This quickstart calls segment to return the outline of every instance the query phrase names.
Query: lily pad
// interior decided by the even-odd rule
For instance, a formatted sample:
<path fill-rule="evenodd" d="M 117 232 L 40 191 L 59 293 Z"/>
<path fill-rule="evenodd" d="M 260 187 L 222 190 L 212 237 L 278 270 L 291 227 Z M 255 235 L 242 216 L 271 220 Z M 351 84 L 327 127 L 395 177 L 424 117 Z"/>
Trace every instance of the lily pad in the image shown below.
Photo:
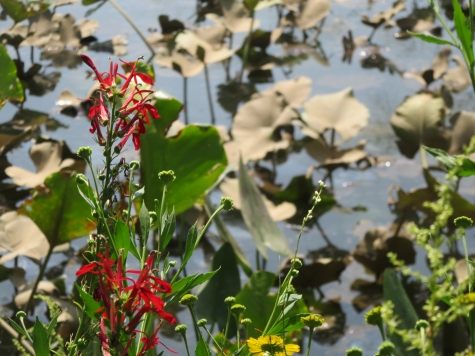
<path fill-rule="evenodd" d="M 448 151 L 451 155 L 463 153 L 464 146 L 468 146 L 473 136 L 475 136 L 475 113 L 467 111 L 456 112 L 450 119 L 451 124 L 452 123 L 453 127 L 452 131 L 450 147 Z"/>
<path fill-rule="evenodd" d="M 40 229 L 49 241 L 50 245 L 55 246 L 89 234 L 96 227 L 92 222 L 91 208 L 84 199 L 80 196 L 74 174 L 62 172 L 58 172 L 51 175 L 45 180 L 44 184 L 36 189 L 32 199 L 27 200 L 21 207 L 19 212 L 26 215 L 32 219 Z"/>
<path fill-rule="evenodd" d="M 329 13 L 331 9 L 331 2 L 327 0 L 310 0 L 306 1 L 301 1 L 298 7 L 298 11 L 292 11 L 284 17 L 280 23 L 284 26 L 296 26 L 303 30 L 309 29 L 313 27 L 320 21 L 324 19 Z"/>
<path fill-rule="evenodd" d="M 471 79 L 463 59 L 458 56 L 453 56 L 453 61 L 456 62 L 457 66 L 451 69 L 444 75 L 443 79 L 447 87 L 452 91 L 457 93 L 462 91 L 466 89 L 471 83 Z"/>

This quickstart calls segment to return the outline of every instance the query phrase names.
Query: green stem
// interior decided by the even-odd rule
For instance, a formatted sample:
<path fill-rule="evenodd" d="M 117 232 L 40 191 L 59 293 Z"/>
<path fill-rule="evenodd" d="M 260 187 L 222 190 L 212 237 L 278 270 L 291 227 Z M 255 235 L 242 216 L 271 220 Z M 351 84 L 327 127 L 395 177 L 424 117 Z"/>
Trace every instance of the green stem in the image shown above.
<path fill-rule="evenodd" d="M 425 356 L 426 354 L 426 344 L 425 337 L 426 331 L 425 333 L 425 328 L 421 328 L 420 331 L 421 342 L 421 346 L 422 356 Z"/>
<path fill-rule="evenodd" d="M 188 305 L 189 310 L 193 320 L 197 342 L 200 340 L 203 340 L 203 342 L 205 341 L 202 334 L 197 322 L 196 316 L 192 305 Z"/>
<path fill-rule="evenodd" d="M 136 32 L 137 34 L 142 40 L 151 52 L 152 54 L 156 54 L 154 50 L 148 42 L 140 30 L 135 24 L 134 22 L 128 15 L 119 5 L 115 0 L 109 0 L 109 1 L 124 18 L 132 27 Z"/>
<path fill-rule="evenodd" d="M 211 124 L 214 125 L 215 125 L 216 121 L 214 111 L 212 98 L 210 85 L 209 80 L 208 67 L 206 63 L 204 63 L 204 71 L 206 83 L 207 93 L 209 106 L 210 110 L 211 118 Z"/>
<path fill-rule="evenodd" d="M 427 157 L 426 152 L 422 144 L 420 145 L 421 161 L 421 162 L 423 169 L 427 169 L 428 168 Z"/>
<path fill-rule="evenodd" d="M 464 251 L 465 258 L 467 271 L 467 277 L 469 284 L 468 283 L 469 294 L 472 290 L 472 286 L 471 269 L 469 259 L 467 246 L 466 242 L 465 231 L 462 238 Z"/>
<path fill-rule="evenodd" d="M 378 326 L 378 328 L 381 334 L 383 341 L 383 342 L 386 341 L 386 337 L 384 331 L 384 327 L 382 323 L 382 321 Z"/>
<path fill-rule="evenodd" d="M 187 102 L 187 77 L 183 77 L 184 82 L 183 83 L 183 104 L 185 120 L 185 125 L 188 125 L 189 123 L 188 115 Z"/>
<path fill-rule="evenodd" d="M 240 74 L 238 83 L 240 84 L 242 81 L 242 79 L 245 68 L 247 64 L 248 56 L 250 45 L 254 23 L 254 11 L 252 11 L 251 14 L 251 23 L 248 36 L 246 40 L 245 46 L 244 49 L 242 61 L 242 66 Z"/>
<path fill-rule="evenodd" d="M 24 310 L 27 314 L 29 310 L 33 301 L 37 288 L 40 282 L 43 278 L 47 265 L 52 254 L 54 246 L 51 243 L 50 246 L 44 260 L 43 264 L 41 265 L 40 270 L 34 285 L 31 291 L 28 301 Z"/>
<path fill-rule="evenodd" d="M 84 311 L 83 309 L 83 311 L 79 326 L 77 329 L 74 340 L 73 340 L 72 344 L 77 344 L 81 335 L 81 331 L 84 327 L 86 323 L 89 319 Z M 70 356 L 74 356 L 74 348 L 71 348 L 68 355 Z"/>
<path fill-rule="evenodd" d="M 186 335 L 187 334 L 183 334 L 184 341 L 187 353 L 187 356 L 190 356 L 190 354 L 187 340 Z"/>
<path fill-rule="evenodd" d="M 308 342 L 306 356 L 310 356 L 310 352 L 312 343 L 312 340 L 314 328 L 312 327 L 310 327 L 309 333 L 309 337 Z"/>
<path fill-rule="evenodd" d="M 226 324 L 224 334 L 223 348 L 222 346 L 223 350 L 224 348 L 226 343 L 227 337 L 229 326 L 231 313 L 230 311 L 230 307 L 228 304 L 228 312 Z M 224 351 L 223 354 L 224 356 Z"/>
<path fill-rule="evenodd" d="M 214 343 L 216 345 L 220 352 L 221 353 L 224 355 L 224 351 L 223 350 L 219 344 L 212 335 L 210 331 L 205 327 L 207 326 L 204 326 L 205 331 L 206 331 L 210 338 Z"/>
<path fill-rule="evenodd" d="M 239 327 L 240 326 L 239 321 L 239 316 L 237 315 L 235 315 L 236 319 L 236 331 L 237 331 L 236 335 L 237 341 L 237 345 L 238 349 L 241 348 L 240 334 Z"/>

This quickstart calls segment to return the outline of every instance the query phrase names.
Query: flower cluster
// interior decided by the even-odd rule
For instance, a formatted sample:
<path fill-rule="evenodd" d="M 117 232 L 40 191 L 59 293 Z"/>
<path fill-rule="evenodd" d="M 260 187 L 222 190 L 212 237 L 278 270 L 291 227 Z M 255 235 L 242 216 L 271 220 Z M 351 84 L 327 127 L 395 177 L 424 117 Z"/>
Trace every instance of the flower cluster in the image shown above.
<path fill-rule="evenodd" d="M 141 270 L 124 270 L 122 255 L 119 255 L 117 263 L 109 258 L 106 245 L 106 255 L 98 254 L 99 260 L 85 265 L 79 269 L 76 275 L 94 274 L 98 276 L 98 285 L 93 294 L 94 299 L 101 302 L 101 308 L 95 312 L 100 314 L 100 329 L 98 335 L 103 355 L 110 356 L 110 349 L 115 349 L 118 344 L 125 344 L 122 352 L 125 356 L 132 343 L 142 332 L 136 329 L 145 314 L 153 312 L 172 324 L 176 323 L 175 317 L 163 310 L 165 305 L 163 301 L 157 294 L 162 293 L 168 293 L 172 291 L 171 285 L 153 274 L 153 264 L 156 254 L 152 251 Z M 160 343 L 157 335 L 161 322 L 151 335 L 145 335 L 141 337 L 142 347 L 137 355 L 145 355 L 147 351 Z M 135 280 L 129 277 L 132 273 L 138 275 Z"/>
<path fill-rule="evenodd" d="M 147 89 L 141 89 L 142 85 L 147 85 L 151 87 L 154 83 L 153 78 L 144 73 L 136 72 L 137 62 L 131 63 L 120 61 L 131 68 L 130 72 L 126 75 L 118 74 L 118 64 L 111 62 L 109 72 L 100 73 L 91 59 L 82 53 L 81 58 L 85 64 L 89 66 L 95 73 L 96 79 L 99 83 L 99 99 L 91 99 L 96 102 L 89 110 L 88 117 L 91 122 L 91 127 L 90 132 L 97 134 L 97 140 L 100 145 L 105 145 L 107 141 L 102 132 L 101 127 L 107 127 L 107 134 L 111 143 L 117 136 L 121 138 L 119 144 L 115 147 L 115 151 L 119 153 L 131 136 L 136 150 L 140 149 L 140 135 L 146 132 L 145 124 L 150 124 L 150 118 L 156 119 L 161 117 L 156 109 L 150 102 L 150 97 L 154 91 Z M 125 81 L 119 89 L 117 86 L 117 81 L 121 79 Z M 111 108 L 112 114 L 105 103 L 108 102 Z"/>

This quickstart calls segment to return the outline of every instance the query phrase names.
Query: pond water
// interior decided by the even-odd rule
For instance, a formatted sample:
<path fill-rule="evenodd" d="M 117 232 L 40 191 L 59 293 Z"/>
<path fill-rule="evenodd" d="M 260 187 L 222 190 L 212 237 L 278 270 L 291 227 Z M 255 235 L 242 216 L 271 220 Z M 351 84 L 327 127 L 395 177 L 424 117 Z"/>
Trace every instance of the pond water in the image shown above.
<path fill-rule="evenodd" d="M 356 136 L 341 147 L 353 147 L 362 139 L 366 140 L 365 150 L 371 157 L 380 157 L 376 165 L 365 170 L 337 168 L 332 175 L 334 197 L 340 206 L 348 209 L 334 209 L 319 218 L 319 225 L 331 242 L 341 250 L 353 251 L 363 237 L 353 230 L 364 221 L 370 222 L 375 226 L 388 226 L 396 219 L 388 206 L 388 190 L 391 185 L 399 185 L 405 190 L 425 186 L 419 153 L 411 160 L 401 154 L 396 143 L 397 137 L 389 123 L 391 116 L 407 95 L 413 95 L 424 87 L 416 81 L 404 78 L 398 73 L 391 74 L 387 67 L 389 62 L 402 73 L 429 67 L 441 48 L 415 39 L 399 40 L 393 35 L 400 30 L 396 27 L 379 28 L 372 38 L 372 45 L 355 48 L 351 63 L 341 61 L 344 54 L 342 38 L 351 29 L 354 38 L 370 35 L 372 29 L 361 23 L 361 14 L 371 16 L 392 6 L 391 1 L 335 0 L 318 37 L 320 58 L 326 58 L 326 63 L 311 54 L 292 67 L 276 67 L 272 69 L 272 82 L 255 84 L 257 91 L 262 92 L 280 81 L 305 76 L 312 79 L 310 97 L 319 94 L 326 94 L 352 87 L 356 98 L 368 108 L 370 113 L 369 124 Z M 362 311 L 354 307 L 354 299 L 361 294 L 350 287 L 357 278 L 373 282 L 375 277 L 353 259 L 340 276 L 340 280 L 324 285 L 321 289 L 325 300 L 338 310 L 333 317 L 337 327 L 315 338 L 312 355 L 340 355 L 352 345 L 365 348 L 365 353 L 374 354 L 380 342 L 378 329 L 364 324 L 364 314 L 372 303 L 368 302 Z M 59 71 L 62 77 L 53 91 L 41 97 L 29 96 L 22 107 L 47 113 L 63 125 L 52 132 L 40 127 L 43 135 L 66 142 L 73 152 L 80 146 L 92 144 L 88 120 L 81 114 L 74 118 L 61 114 L 55 103 L 61 91 L 67 87 L 78 97 L 85 97 L 91 86 L 91 81 L 86 75 L 86 65 L 81 65 L 76 68 L 46 68 L 46 72 Z M 158 16 L 165 15 L 181 21 L 189 28 L 214 24 L 209 20 L 195 24 L 196 2 L 191 0 L 169 1 L 140 0 L 118 2 L 148 37 L 148 29 L 160 31 Z M 134 30 L 110 4 L 105 3 L 88 18 L 97 19 L 100 25 L 94 34 L 100 42 L 121 34 L 127 41 L 127 53 L 120 58 L 131 61 L 140 55 L 149 56 L 149 51 Z M 206 94 L 206 83 L 202 73 L 188 79 L 188 115 L 191 123 L 211 123 Z M 295 176 L 304 175 L 316 161 L 304 150 L 290 153 L 285 161 L 277 165 L 275 183 L 286 187 Z M 226 76 L 221 62 L 209 65 L 209 72 L 217 124 L 231 128 L 232 116 L 217 103 L 218 86 L 226 82 Z M 233 235 L 254 267 L 255 246 L 239 214 L 223 214 Z M 179 74 L 167 68 L 160 68 L 155 62 L 156 86 L 181 100 L 183 96 L 183 79 Z M 302 238 L 299 252 L 305 254 L 327 246 L 320 230 L 315 226 L 306 231 Z M 33 142 L 27 141 L 7 154 L 8 160 L 12 165 L 34 171 L 34 166 L 27 153 Z M 468 89 L 453 95 L 454 105 L 451 112 L 475 109 L 472 90 Z M 274 30 L 279 19 L 274 7 L 257 12 L 261 30 Z M 384 69 L 363 67 L 362 62 L 376 50 L 387 59 Z M 63 14 L 70 13 L 79 21 L 91 7 L 75 4 L 59 7 L 56 11 Z M 188 271 L 208 271 L 208 262 L 200 249 L 188 266 Z M 293 222 L 278 222 L 293 250 L 298 233 Z M 408 16 L 416 8 L 428 8 L 425 0 L 406 2 L 406 9 L 395 15 L 396 19 Z M 0 125 L 10 120 L 19 109 L 13 104 L 7 104 L 0 112 Z M 28 260 L 20 257 L 18 265 L 27 271 L 26 278 L 33 281 L 38 268 Z M 87 51 L 99 68 L 108 68 L 108 53 Z M 0 300 L 4 304 L 10 302 L 13 289 L 7 280 L 1 283 Z M 70 290 L 79 263 L 73 259 L 64 269 Z M 183 354 L 184 346 L 168 333 L 161 340 L 169 347 Z M 474 200 L 473 180 L 465 179 L 460 188 L 470 201 Z M 268 270 L 277 272 L 282 261 L 272 252 L 266 266 Z M 273 44 L 266 50 L 271 55 L 282 56 L 286 53 L 280 44 Z M 19 52 L 28 69 L 31 56 L 30 47 L 22 47 Z M 417 250 L 416 265 L 419 270 L 426 271 L 425 256 Z M 229 73 L 237 73 L 241 67 L 241 60 L 234 55 Z M 234 36 L 234 49 L 241 45 L 246 34 L 241 33 Z M 50 263 L 52 267 L 68 258 L 55 254 Z M 313 182 L 324 178 L 324 169 L 313 172 Z M 0 31 L 8 29 L 13 23 L 8 20 L 0 22 Z M 46 66 L 50 62 L 39 60 L 39 50 L 34 50 L 33 59 Z M 217 190 L 211 194 L 213 202 L 218 203 L 221 193 Z M 305 136 L 296 125 L 294 135 L 297 140 Z M 72 243 L 74 248 L 79 248 L 85 243 L 83 238 Z M 130 149 L 126 154 L 127 158 L 138 158 L 138 154 Z M 94 165 L 101 165 L 101 155 L 94 154 Z M 294 32 L 295 38 L 302 39 L 302 32 L 297 28 Z M 181 323 L 187 321 L 187 316 L 182 313 L 178 315 Z M 261 165 L 272 170 L 272 163 L 263 161 Z M 368 296 L 378 302 L 377 292 L 372 292 Z M 475 248 L 475 240 L 469 238 L 470 249 Z M 15 58 L 16 54 L 9 48 L 10 57 Z M 320 294 L 314 289 L 314 297 L 318 300 Z M 350 209 L 362 206 L 366 209 Z M 183 112 L 179 120 L 184 121 Z"/>

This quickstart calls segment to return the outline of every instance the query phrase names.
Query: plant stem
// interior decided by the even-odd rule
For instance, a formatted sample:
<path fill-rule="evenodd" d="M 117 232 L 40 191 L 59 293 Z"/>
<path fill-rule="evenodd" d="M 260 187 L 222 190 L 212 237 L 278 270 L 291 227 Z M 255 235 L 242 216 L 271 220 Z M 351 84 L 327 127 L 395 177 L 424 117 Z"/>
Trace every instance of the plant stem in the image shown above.
<path fill-rule="evenodd" d="M 309 334 L 309 338 L 307 348 L 306 356 L 310 356 L 310 352 L 312 343 L 312 340 L 314 328 L 312 327 L 310 327 Z"/>
<path fill-rule="evenodd" d="M 187 353 L 187 356 L 190 356 L 190 354 L 187 340 L 186 335 L 187 334 L 183 334 L 183 337 Z"/>
<path fill-rule="evenodd" d="M 148 42 L 140 30 L 135 24 L 134 22 L 128 15 L 120 6 L 116 1 L 117 0 L 109 0 L 109 1 L 124 18 L 132 27 L 136 32 L 137 34 L 142 40 L 151 52 L 152 54 L 156 54 L 154 50 Z"/>
<path fill-rule="evenodd" d="M 426 354 L 426 344 L 425 335 L 426 333 L 425 328 L 421 328 L 420 331 L 421 342 L 421 346 L 422 356 L 425 356 Z"/>
<path fill-rule="evenodd" d="M 12 336 L 12 338 L 17 339 L 20 337 L 19 333 L 15 330 L 2 318 L 0 318 L 0 326 Z M 21 338 L 20 342 L 23 347 L 32 355 L 35 355 L 34 349 L 33 349 L 32 345 L 25 340 Z"/>
<path fill-rule="evenodd" d="M 239 316 L 237 315 L 235 315 L 236 319 L 236 325 L 237 335 L 236 333 L 237 343 L 238 349 L 241 348 L 240 334 L 239 327 L 240 326 L 239 321 Z"/>
<path fill-rule="evenodd" d="M 469 293 L 472 291 L 471 270 L 469 259 L 467 246 L 466 242 L 465 231 L 462 238 L 464 251 L 465 258 L 467 270 L 467 278 L 469 283 L 468 285 Z"/>
<path fill-rule="evenodd" d="M 187 105 L 187 77 L 183 77 L 183 96 L 184 106 L 183 104 L 184 109 L 185 123 L 187 126 L 189 123 Z"/>
<path fill-rule="evenodd" d="M 40 282 L 43 278 L 47 265 L 52 254 L 54 246 L 51 243 L 50 246 L 44 260 L 43 264 L 41 265 L 40 270 L 34 285 L 31 291 L 28 301 L 24 310 L 27 314 L 29 310 L 33 301 L 37 288 Z"/>
<path fill-rule="evenodd" d="M 224 349 L 227 338 L 228 331 L 229 327 L 231 311 L 230 313 L 230 305 L 228 305 L 228 312 L 226 324 L 224 334 L 223 348 L 222 346 L 223 350 Z M 223 354 L 224 356 L 224 351 Z"/>
<path fill-rule="evenodd" d="M 423 169 L 427 169 L 428 168 L 427 157 L 426 152 L 422 144 L 420 145 L 421 161 L 421 162 Z"/>
<path fill-rule="evenodd" d="M 203 337 L 200 329 L 198 325 L 197 324 L 196 316 L 192 305 L 188 305 L 189 310 L 193 320 L 193 322 L 195 329 L 195 333 L 197 342 L 201 339 L 204 343 L 204 339 Z"/>
<path fill-rule="evenodd" d="M 209 79 L 208 67 L 206 63 L 204 63 L 204 71 L 206 83 L 207 93 L 209 106 L 210 110 L 211 118 L 211 124 L 214 125 L 215 125 L 216 121 L 214 111 L 213 104 Z"/>
<path fill-rule="evenodd" d="M 251 13 L 251 23 L 248 36 L 246 40 L 246 41 L 243 54 L 242 62 L 242 66 L 240 74 L 238 83 L 241 84 L 244 71 L 247 64 L 248 56 L 250 45 L 254 23 L 254 19 L 255 15 L 253 10 Z"/>
<path fill-rule="evenodd" d="M 204 328 L 207 333 L 212 341 L 213 341 L 215 345 L 216 345 L 220 352 L 221 353 L 224 355 L 224 351 L 223 350 L 219 344 L 212 335 L 210 331 L 206 328 L 206 325 Z"/>
<path fill-rule="evenodd" d="M 384 327 L 382 323 L 382 321 L 379 325 L 378 323 L 378 328 L 380 331 L 383 341 L 386 341 L 386 337 L 384 331 Z"/>

